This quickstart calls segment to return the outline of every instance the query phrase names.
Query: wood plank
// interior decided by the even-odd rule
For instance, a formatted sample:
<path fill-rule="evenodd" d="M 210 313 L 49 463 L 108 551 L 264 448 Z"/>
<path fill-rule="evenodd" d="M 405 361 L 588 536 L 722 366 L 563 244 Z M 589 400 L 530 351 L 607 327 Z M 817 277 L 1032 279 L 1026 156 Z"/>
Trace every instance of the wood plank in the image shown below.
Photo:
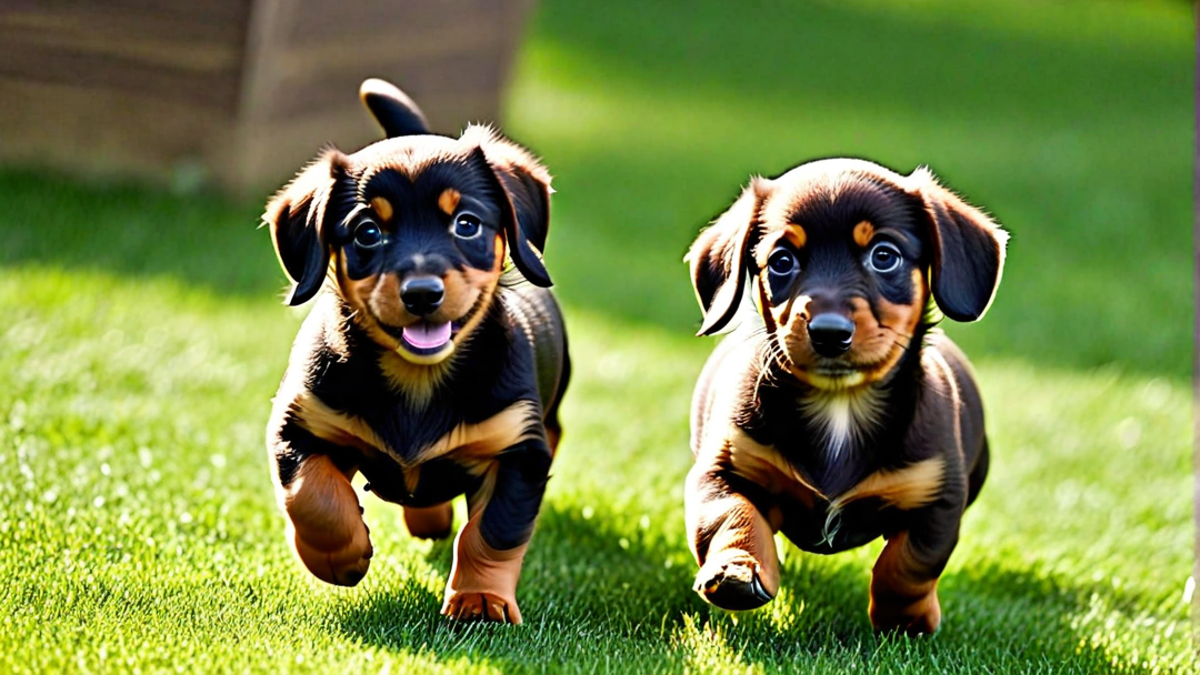
<path fill-rule="evenodd" d="M 391 0 L 357 0 L 353 2 L 328 2 L 324 0 L 295 0 L 295 16 L 284 39 L 288 45 L 301 45 L 313 42 L 342 42 L 359 39 L 365 31 L 378 34 L 380 26 L 390 26 L 402 32 L 389 43 L 397 51 L 407 50 L 407 44 L 400 37 L 413 37 L 430 28 L 448 28 L 482 19 L 495 26 L 501 16 L 512 10 L 513 0 L 444 0 L 417 2 L 395 2 Z"/>
<path fill-rule="evenodd" d="M 105 91 L 123 91 L 231 113 L 236 108 L 238 79 L 234 72 L 191 73 L 167 66 L 156 65 L 123 58 L 105 58 L 64 48 L 48 48 L 8 43 L 0 47 L 0 77 L 12 81 L 38 82 Z M 6 105 L 25 106 L 27 102 L 9 100 Z"/>
<path fill-rule="evenodd" d="M 241 177 L 217 176 L 230 189 L 245 194 L 266 195 L 279 188 L 326 145 L 332 144 L 346 152 L 352 152 L 381 139 L 381 133 L 364 109 L 315 114 L 248 127 L 242 135 L 243 140 L 234 153 Z M 463 120 L 458 126 L 447 131 L 455 136 L 469 118 L 463 116 L 463 110 L 485 110 L 495 107 L 497 96 L 488 92 L 474 92 L 466 95 L 457 92 L 449 96 L 430 96 L 419 102 L 430 117 Z"/>
<path fill-rule="evenodd" d="M 160 0 L 0 0 L 0 127 L 0 161 L 20 160 L 84 171 L 137 172 L 162 179 L 176 166 L 204 163 L 218 182 L 241 192 L 278 187 L 325 142 L 333 141 L 350 151 L 379 138 L 379 132 L 356 98 L 357 87 L 363 78 L 376 75 L 397 82 L 419 101 L 437 131 L 455 135 L 467 121 L 497 119 L 500 98 L 532 0 L 358 0 L 346 4 L 321 0 L 217 0 L 189 3 Z"/>
<path fill-rule="evenodd" d="M 197 7 L 129 0 L 106 0 L 94 3 L 49 0 L 32 5 L 25 3 L 5 4 L 0 11 L 0 75 L 9 79 L 134 92 L 233 112 L 236 106 L 241 74 L 248 0 L 220 0 Z"/>
<path fill-rule="evenodd" d="M 10 103 L 0 106 L 0 160 L 55 167 L 78 173 L 139 173 L 143 175 L 165 177 L 174 165 L 200 162 L 207 156 L 212 145 L 230 126 L 230 118 L 217 110 L 122 91 L 84 88 L 68 85 L 0 79 L 0 99 Z"/>
<path fill-rule="evenodd" d="M 252 2 L 248 0 L 208 0 L 204 2 L 188 3 L 153 0 L 134 2 L 123 0 L 74 1 L 64 0 L 6 0 L 0 7 L 0 25 L 28 31 L 63 32 L 81 36 L 90 33 L 98 35 L 140 37 L 150 35 L 170 37 L 186 42 L 203 42 L 217 44 L 236 44 L 241 42 Z"/>
<path fill-rule="evenodd" d="M 326 114 L 339 110 L 348 112 L 358 110 L 357 90 L 365 73 L 387 79 L 402 87 L 422 107 L 432 95 L 446 98 L 458 95 L 467 98 L 482 92 L 495 96 L 499 94 L 499 84 L 505 74 L 507 64 L 500 50 L 493 47 L 472 52 L 442 54 L 434 57 L 366 63 L 360 68 L 347 68 L 307 74 L 300 77 L 282 79 L 274 97 L 267 105 L 267 113 L 272 120 L 288 120 L 312 114 Z M 431 125 L 442 131 L 457 129 L 464 119 L 441 119 L 428 112 Z M 487 110 L 465 111 L 473 118 L 495 109 L 495 104 Z"/>

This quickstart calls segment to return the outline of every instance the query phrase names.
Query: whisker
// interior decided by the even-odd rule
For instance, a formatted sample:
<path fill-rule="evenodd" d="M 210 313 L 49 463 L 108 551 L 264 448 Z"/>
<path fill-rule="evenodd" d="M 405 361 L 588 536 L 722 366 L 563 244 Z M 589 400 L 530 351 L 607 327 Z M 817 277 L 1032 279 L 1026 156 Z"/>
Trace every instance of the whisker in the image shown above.
<path fill-rule="evenodd" d="M 753 338 L 763 336 L 767 337 L 757 355 L 757 364 L 758 370 L 752 393 L 753 398 L 757 400 L 763 384 L 772 380 L 774 376 L 771 371 L 771 366 L 781 355 L 777 354 L 778 346 L 769 336 L 765 326 L 754 329 L 749 335 Z"/>
<path fill-rule="evenodd" d="M 897 335 L 910 339 L 913 337 L 913 333 L 908 333 L 897 330 L 883 323 L 877 324 L 882 328 Z"/>
<path fill-rule="evenodd" d="M 909 349 L 914 335 L 910 333 L 903 332 L 881 323 L 877 325 L 884 329 L 903 340 L 897 340 L 905 350 Z"/>

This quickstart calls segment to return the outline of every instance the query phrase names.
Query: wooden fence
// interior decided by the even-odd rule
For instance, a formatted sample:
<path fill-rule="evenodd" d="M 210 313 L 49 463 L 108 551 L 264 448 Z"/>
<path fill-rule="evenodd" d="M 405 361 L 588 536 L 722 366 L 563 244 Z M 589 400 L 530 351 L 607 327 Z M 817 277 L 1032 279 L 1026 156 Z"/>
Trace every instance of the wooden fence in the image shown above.
<path fill-rule="evenodd" d="M 0 162 L 36 164 L 87 173 L 130 174 L 164 180 L 182 174 L 196 174 L 240 193 L 281 184 L 325 142 L 352 150 L 380 136 L 357 100 L 357 86 L 366 77 L 384 77 L 412 94 L 438 132 L 456 133 L 466 121 L 497 120 L 501 95 L 533 0 L 208 0 L 193 2 L 159 0 L 5 0 L 0 5 Z"/>

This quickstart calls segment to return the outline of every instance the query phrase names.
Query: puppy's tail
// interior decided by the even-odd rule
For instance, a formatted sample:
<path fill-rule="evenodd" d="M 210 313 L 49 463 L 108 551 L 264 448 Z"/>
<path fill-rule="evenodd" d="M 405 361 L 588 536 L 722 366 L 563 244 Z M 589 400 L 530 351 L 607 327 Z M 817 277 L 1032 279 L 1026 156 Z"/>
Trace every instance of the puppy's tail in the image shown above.
<path fill-rule="evenodd" d="M 401 90 L 389 82 L 374 77 L 364 81 L 360 87 L 359 95 L 362 101 L 383 129 L 387 138 L 411 135 L 422 135 L 430 133 L 429 125 L 423 113 L 413 100 Z"/>

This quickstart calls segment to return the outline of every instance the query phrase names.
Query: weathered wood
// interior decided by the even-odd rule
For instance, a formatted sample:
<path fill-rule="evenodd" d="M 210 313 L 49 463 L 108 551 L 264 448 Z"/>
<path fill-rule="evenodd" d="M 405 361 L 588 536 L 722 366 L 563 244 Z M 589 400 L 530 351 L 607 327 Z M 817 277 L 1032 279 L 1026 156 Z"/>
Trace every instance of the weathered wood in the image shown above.
<path fill-rule="evenodd" d="M 378 138 L 378 132 L 357 101 L 357 85 L 366 77 L 382 77 L 398 83 L 421 104 L 436 131 L 454 133 L 468 121 L 492 121 L 498 117 L 501 94 L 532 0 L 357 0 L 348 4 L 315 0 L 209 0 L 193 3 L 141 0 L 7 0 L 0 9 L 0 162 L 33 162 L 85 172 L 121 172 L 162 179 L 180 166 L 203 166 L 214 181 L 238 192 L 265 190 L 284 181 L 323 144 L 335 143 L 349 151 Z"/>

